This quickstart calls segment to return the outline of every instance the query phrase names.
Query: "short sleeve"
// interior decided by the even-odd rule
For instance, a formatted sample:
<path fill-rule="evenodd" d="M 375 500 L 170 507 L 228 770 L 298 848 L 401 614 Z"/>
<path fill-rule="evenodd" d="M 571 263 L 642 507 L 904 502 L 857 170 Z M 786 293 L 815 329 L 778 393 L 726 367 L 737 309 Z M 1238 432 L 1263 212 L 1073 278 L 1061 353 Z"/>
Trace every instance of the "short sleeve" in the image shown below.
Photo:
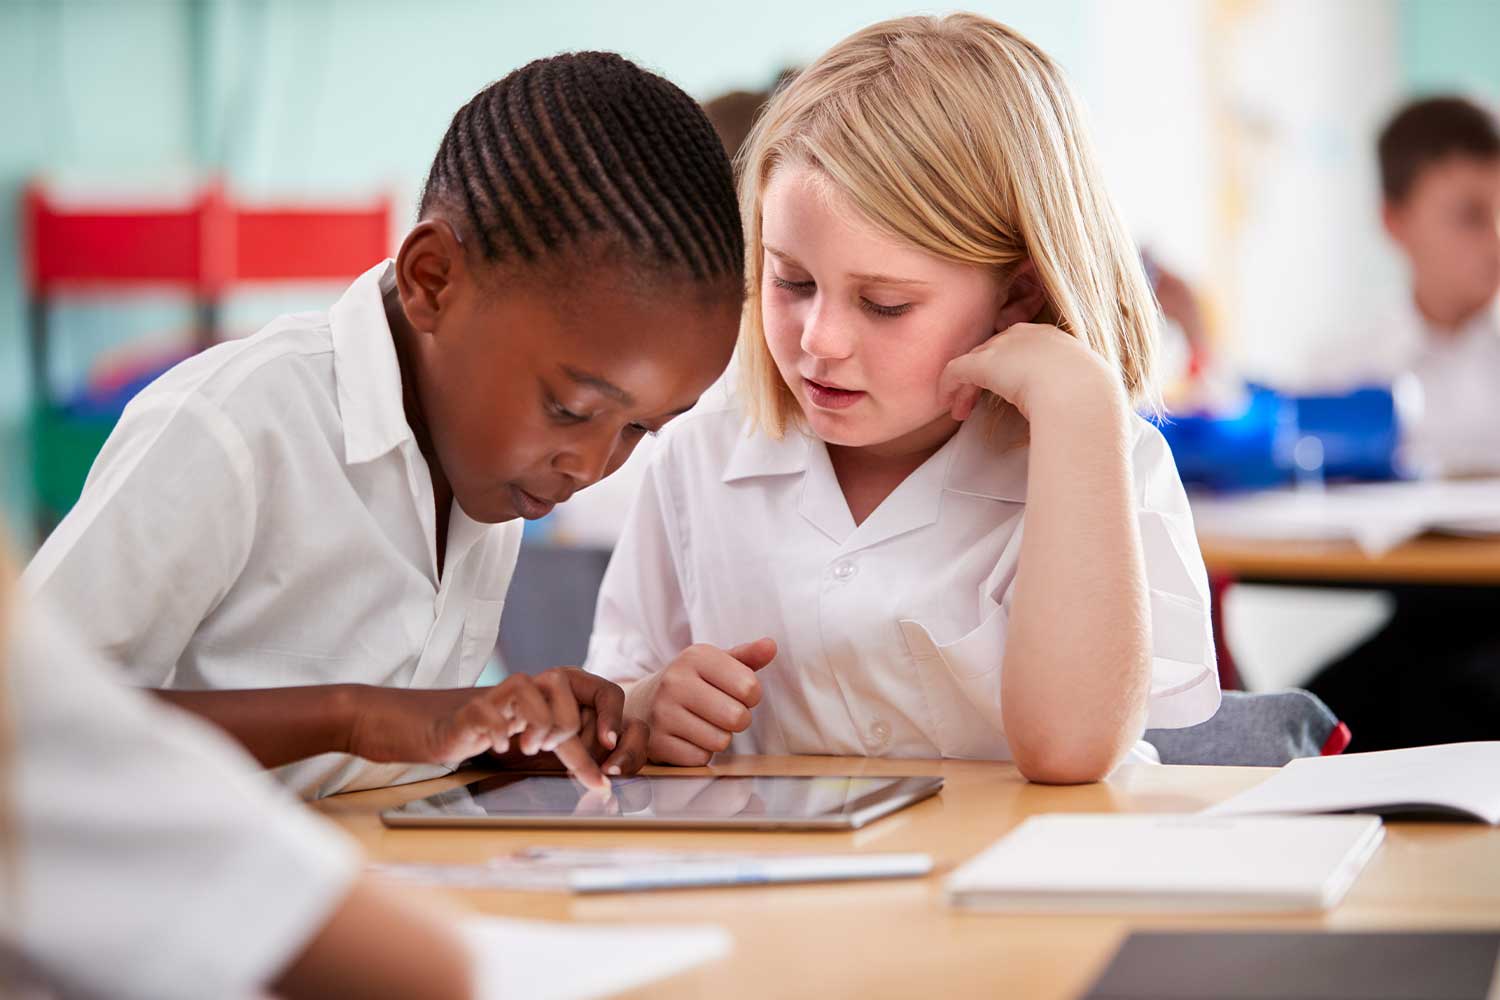
<path fill-rule="evenodd" d="M 1133 471 L 1139 498 L 1138 517 L 1149 595 L 1152 642 L 1152 672 L 1146 728 L 1184 728 L 1207 720 L 1217 711 L 1220 693 L 1207 576 L 1194 529 L 1190 507 L 1169 448 L 1159 431 L 1141 420 L 1133 455 Z"/>
<path fill-rule="evenodd" d="M 119 683 L 114 672 L 74 642 L 66 629 L 37 609 L 13 623 L 6 682 L 17 707 L 16 808 L 19 848 L 13 920 L 7 927 L 28 968 L 67 994 L 152 998 L 253 996 L 281 971 L 331 915 L 357 876 L 360 855 L 351 841 L 275 787 L 243 752 L 210 726 Z"/>
<path fill-rule="evenodd" d="M 128 671 L 132 683 L 155 687 L 167 686 L 182 652 L 203 620 L 218 605 L 241 572 L 252 547 L 257 500 L 251 454 L 239 430 L 211 403 L 192 393 L 159 393 L 149 390 L 128 407 L 91 469 L 79 502 L 47 540 L 22 576 L 23 588 L 67 616 L 85 646 Z"/>
<path fill-rule="evenodd" d="M 635 683 L 661 670 L 692 641 L 678 557 L 683 548 L 677 535 L 676 509 L 671 502 L 671 448 L 661 446 L 652 459 L 602 581 L 585 669 L 623 685 Z"/>

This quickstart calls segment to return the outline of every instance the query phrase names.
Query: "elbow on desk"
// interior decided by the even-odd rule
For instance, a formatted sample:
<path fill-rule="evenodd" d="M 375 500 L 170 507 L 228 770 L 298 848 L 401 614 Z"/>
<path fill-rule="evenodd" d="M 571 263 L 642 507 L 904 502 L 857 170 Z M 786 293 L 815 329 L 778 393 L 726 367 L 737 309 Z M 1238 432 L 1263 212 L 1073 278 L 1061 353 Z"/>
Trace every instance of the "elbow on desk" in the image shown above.
<path fill-rule="evenodd" d="M 1059 785 L 1087 784 L 1104 780 L 1116 767 L 1124 753 L 1120 748 L 1103 741 L 1083 745 L 1069 744 L 1063 740 L 1054 739 L 1021 744 L 1012 747 L 1013 758 L 1018 770 L 1027 781 L 1038 784 Z"/>

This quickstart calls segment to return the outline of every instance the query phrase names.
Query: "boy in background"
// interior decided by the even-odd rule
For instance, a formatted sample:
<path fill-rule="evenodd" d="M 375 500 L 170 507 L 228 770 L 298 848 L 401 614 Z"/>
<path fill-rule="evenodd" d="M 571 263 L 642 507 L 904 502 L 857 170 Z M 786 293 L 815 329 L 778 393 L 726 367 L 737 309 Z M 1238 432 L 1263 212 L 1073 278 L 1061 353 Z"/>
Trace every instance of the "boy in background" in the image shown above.
<path fill-rule="evenodd" d="M 1462 97 L 1440 96 L 1414 101 L 1398 111 L 1377 140 L 1385 228 L 1410 266 L 1411 292 L 1378 336 L 1361 345 L 1355 378 L 1390 382 L 1402 377 L 1420 389 L 1421 406 L 1403 433 L 1403 460 L 1424 476 L 1500 475 L 1500 318 L 1495 301 L 1500 290 L 1500 125 L 1490 111 Z M 1500 632 L 1493 623 L 1495 592 L 1482 589 L 1447 588 L 1394 591 L 1395 615 L 1380 632 L 1317 675 L 1309 686 L 1351 727 L 1353 752 L 1500 737 Z"/>

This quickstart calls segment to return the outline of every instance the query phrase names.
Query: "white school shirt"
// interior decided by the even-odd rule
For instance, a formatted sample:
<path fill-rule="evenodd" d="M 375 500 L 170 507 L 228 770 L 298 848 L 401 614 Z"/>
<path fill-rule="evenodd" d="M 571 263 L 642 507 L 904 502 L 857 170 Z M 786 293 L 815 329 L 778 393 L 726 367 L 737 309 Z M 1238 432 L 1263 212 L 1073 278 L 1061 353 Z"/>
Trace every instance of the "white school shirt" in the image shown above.
<path fill-rule="evenodd" d="M 1453 331 L 1433 329 L 1409 298 L 1370 326 L 1371 332 L 1356 345 L 1341 343 L 1322 352 L 1318 371 L 1341 371 L 1340 388 L 1362 383 L 1398 384 L 1402 419 L 1400 453 L 1402 464 L 1417 474 L 1435 476 L 1500 475 L 1500 308 L 1493 304 Z"/>
<path fill-rule="evenodd" d="M 855 526 L 822 442 L 791 429 L 780 441 L 746 427 L 732 400 L 692 411 L 664 431 L 602 586 L 587 666 L 624 686 L 661 671 L 684 647 L 703 642 L 726 648 L 769 635 L 779 644 L 776 660 L 760 672 L 764 696 L 747 731 L 734 736 L 729 752 L 1011 759 L 1001 717 L 1000 676 L 1025 512 L 1027 449 L 1000 450 L 973 419 L 898 487 L 862 524 Z M 1164 439 L 1139 418 L 1133 425 L 1133 473 L 1150 599 L 1153 662 L 1147 727 L 1185 727 L 1204 721 L 1217 711 L 1219 693 L 1206 576 L 1183 489 Z M 1135 760 L 1157 760 L 1148 744 L 1138 744 Z"/>
<path fill-rule="evenodd" d="M 12 617 L 0 684 L 9 692 L 9 717 L 16 729 L 12 756 L 1 762 L 15 824 L 14 856 L 0 857 L 0 995 L 25 986 L 59 995 L 159 999 L 258 996 L 333 914 L 359 874 L 360 856 L 354 843 L 291 797 L 215 727 L 120 684 L 118 673 L 76 642 L 72 629 L 37 611 Z"/>
<path fill-rule="evenodd" d="M 220 345 L 173 368 L 131 402 L 92 468 L 80 501 L 39 551 L 22 578 L 24 587 L 69 614 L 87 646 L 124 667 L 134 684 L 186 690 L 256 688 L 354 682 L 410 689 L 473 686 L 495 646 L 502 606 L 519 549 L 521 522 L 482 525 L 452 506 L 442 580 L 437 572 L 433 480 L 404 414 L 399 367 L 380 295 L 395 280 L 389 260 L 359 277 L 328 312 L 283 316 L 249 339 Z M 306 796 L 434 777 L 445 767 L 376 764 L 342 754 L 325 754 L 278 769 L 279 777 Z"/>

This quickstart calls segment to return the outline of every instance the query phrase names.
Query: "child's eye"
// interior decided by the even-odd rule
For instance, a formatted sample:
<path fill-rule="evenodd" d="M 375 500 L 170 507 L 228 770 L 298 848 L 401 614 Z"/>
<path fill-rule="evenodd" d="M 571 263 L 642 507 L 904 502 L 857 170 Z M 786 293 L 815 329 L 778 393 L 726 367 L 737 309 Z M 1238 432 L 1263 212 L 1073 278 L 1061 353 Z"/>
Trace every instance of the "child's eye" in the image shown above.
<path fill-rule="evenodd" d="M 815 284 L 812 280 L 798 282 L 790 281 L 779 276 L 772 274 L 771 279 L 774 286 L 796 293 L 805 294 L 809 293 L 815 288 Z"/>
<path fill-rule="evenodd" d="M 546 410 L 553 419 L 565 424 L 575 424 L 585 422 L 590 418 L 586 415 L 580 414 L 568 409 L 555 399 L 549 399 L 546 404 Z"/>
<path fill-rule="evenodd" d="M 891 318 L 903 315 L 911 310 L 913 304 L 907 303 L 891 306 L 880 304 L 861 298 L 861 305 L 865 310 L 877 316 Z"/>

